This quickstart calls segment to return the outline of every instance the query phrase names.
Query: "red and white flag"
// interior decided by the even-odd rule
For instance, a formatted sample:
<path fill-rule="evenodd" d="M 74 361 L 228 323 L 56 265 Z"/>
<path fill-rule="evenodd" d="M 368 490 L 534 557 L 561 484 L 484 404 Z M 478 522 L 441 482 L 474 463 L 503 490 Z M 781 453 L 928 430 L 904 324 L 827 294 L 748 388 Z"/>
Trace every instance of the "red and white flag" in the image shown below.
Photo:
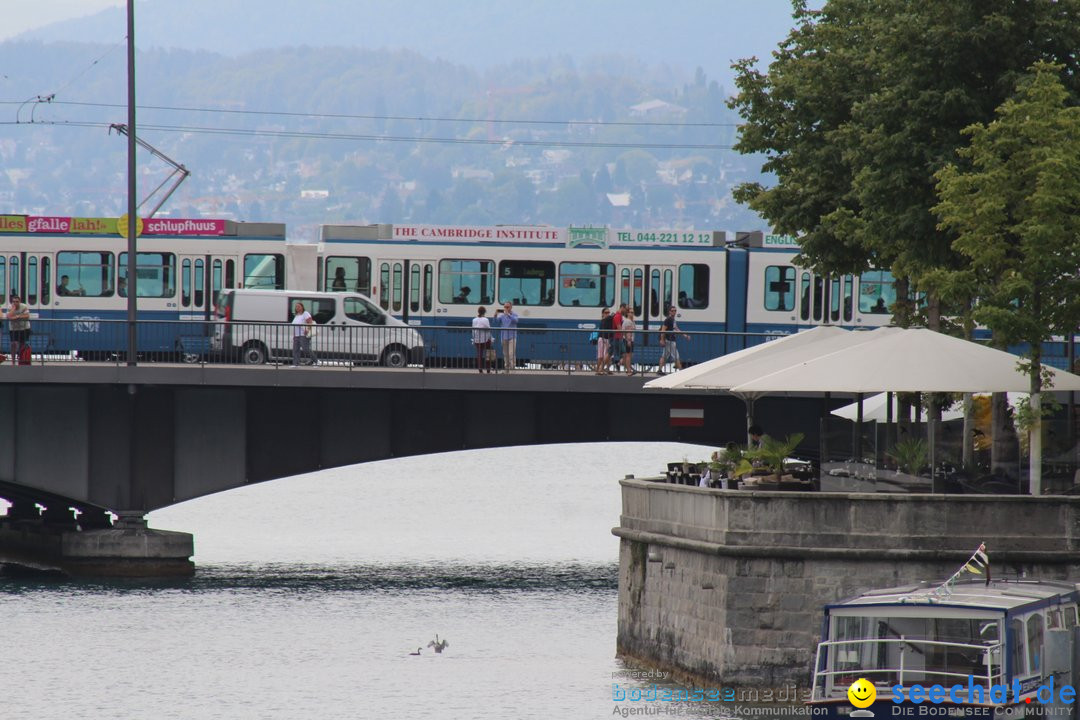
<path fill-rule="evenodd" d="M 699 402 L 673 402 L 671 406 L 669 418 L 671 426 L 704 426 L 704 406 Z"/>

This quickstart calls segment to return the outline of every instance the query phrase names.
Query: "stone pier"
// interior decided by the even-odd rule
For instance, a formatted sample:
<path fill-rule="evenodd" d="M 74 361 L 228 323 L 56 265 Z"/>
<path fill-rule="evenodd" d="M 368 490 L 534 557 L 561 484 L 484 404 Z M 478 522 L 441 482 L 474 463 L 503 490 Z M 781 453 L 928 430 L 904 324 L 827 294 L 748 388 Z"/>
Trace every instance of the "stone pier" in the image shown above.
<path fill-rule="evenodd" d="M 194 574 L 193 553 L 193 536 L 189 533 L 152 529 L 147 527 L 144 519 L 140 516 L 121 517 L 115 526 L 84 530 L 72 525 L 58 525 L 37 520 L 5 519 L 0 525 L 0 564 L 38 571 L 52 571 L 75 577 L 186 577 Z"/>
<path fill-rule="evenodd" d="M 1080 580 L 1080 497 L 864 494 L 711 490 L 644 480 L 622 480 L 622 516 L 613 533 L 620 538 L 618 626 L 617 650 L 620 656 L 667 671 L 689 683 L 736 686 L 808 686 L 814 651 L 820 632 L 823 605 L 869 589 L 922 581 L 941 583 L 985 541 L 994 575 Z"/>

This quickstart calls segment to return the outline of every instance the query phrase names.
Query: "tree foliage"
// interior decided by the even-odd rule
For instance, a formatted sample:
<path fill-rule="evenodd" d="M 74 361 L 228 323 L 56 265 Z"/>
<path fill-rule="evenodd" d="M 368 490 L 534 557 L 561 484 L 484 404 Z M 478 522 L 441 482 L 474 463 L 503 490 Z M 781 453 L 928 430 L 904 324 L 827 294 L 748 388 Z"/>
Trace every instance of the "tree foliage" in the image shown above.
<path fill-rule="evenodd" d="M 1040 389 L 1040 345 L 1052 335 L 1074 333 L 1080 319 L 1080 107 L 1073 106 L 1059 75 L 1062 66 L 1038 62 L 1020 82 L 1015 96 L 1003 103 L 992 123 L 966 128 L 971 143 L 959 151 L 960 162 L 950 164 L 937 173 L 940 202 L 934 209 L 941 217 L 941 226 L 957 235 L 952 247 L 967 260 L 968 267 L 958 278 L 961 283 L 973 282 L 979 299 L 973 319 L 991 327 L 1002 344 L 1030 344 L 1033 393 Z"/>

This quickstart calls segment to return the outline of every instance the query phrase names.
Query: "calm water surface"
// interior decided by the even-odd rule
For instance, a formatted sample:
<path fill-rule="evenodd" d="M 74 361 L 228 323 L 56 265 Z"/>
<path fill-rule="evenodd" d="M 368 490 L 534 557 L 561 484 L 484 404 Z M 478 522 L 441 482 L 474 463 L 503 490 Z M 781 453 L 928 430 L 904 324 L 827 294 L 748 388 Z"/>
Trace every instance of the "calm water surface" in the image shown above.
<path fill-rule="evenodd" d="M 151 514 L 150 526 L 195 533 L 197 575 L 186 581 L 80 582 L 0 579 L 0 615 L 3 619 L 4 717 L 41 718 L 604 718 L 613 716 L 612 683 L 634 684 L 618 674 L 626 669 L 615 657 L 618 541 L 609 531 L 619 522 L 619 477 L 657 474 L 668 459 L 704 459 L 709 449 L 678 444 L 606 444 L 475 451 L 380 462 L 270 482 L 193 501 Z M 719 708 L 684 704 L 681 717 L 716 717 Z M 426 646 L 437 634 L 451 643 L 439 656 Z"/>

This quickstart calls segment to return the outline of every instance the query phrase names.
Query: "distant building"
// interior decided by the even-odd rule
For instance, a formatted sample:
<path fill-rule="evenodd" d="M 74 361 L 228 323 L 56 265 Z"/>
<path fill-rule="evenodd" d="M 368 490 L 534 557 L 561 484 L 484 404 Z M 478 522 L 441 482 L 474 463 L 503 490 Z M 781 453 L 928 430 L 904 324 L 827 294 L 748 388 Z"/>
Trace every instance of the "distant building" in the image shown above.
<path fill-rule="evenodd" d="M 330 195 L 329 190 L 321 189 L 309 189 L 305 190 L 303 188 L 300 192 L 301 199 L 328 199 Z"/>
<path fill-rule="evenodd" d="M 658 99 L 652 99 L 630 107 L 630 114 L 635 117 L 683 117 L 688 112 L 687 108 Z"/>

